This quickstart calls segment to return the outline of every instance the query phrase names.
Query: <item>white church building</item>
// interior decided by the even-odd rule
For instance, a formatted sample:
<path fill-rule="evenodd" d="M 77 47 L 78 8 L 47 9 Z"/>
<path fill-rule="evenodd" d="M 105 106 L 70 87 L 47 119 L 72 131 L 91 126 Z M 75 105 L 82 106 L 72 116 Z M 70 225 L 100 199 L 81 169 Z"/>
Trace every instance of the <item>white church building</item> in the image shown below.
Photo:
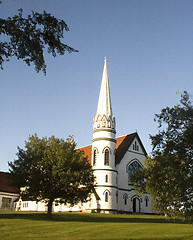
<path fill-rule="evenodd" d="M 137 132 L 116 138 L 116 129 L 115 118 L 113 115 L 110 95 L 110 91 L 107 70 L 107 63 L 105 58 L 102 80 L 96 116 L 94 117 L 93 126 L 93 135 L 92 144 L 79 149 L 83 150 L 93 168 L 96 179 L 96 185 L 94 194 L 92 194 L 91 200 L 86 203 L 80 203 L 72 207 L 64 204 L 58 205 L 53 204 L 53 211 L 57 212 L 60 211 L 80 211 L 91 212 L 114 213 L 130 213 L 134 212 L 147 213 L 153 213 L 151 204 L 152 200 L 151 196 L 148 194 L 138 195 L 130 182 L 130 175 L 138 169 L 144 168 L 144 161 L 147 154 Z M 46 211 L 47 209 L 44 203 L 32 201 L 23 201 L 20 199 L 17 203 L 16 210 L 29 211 Z"/>

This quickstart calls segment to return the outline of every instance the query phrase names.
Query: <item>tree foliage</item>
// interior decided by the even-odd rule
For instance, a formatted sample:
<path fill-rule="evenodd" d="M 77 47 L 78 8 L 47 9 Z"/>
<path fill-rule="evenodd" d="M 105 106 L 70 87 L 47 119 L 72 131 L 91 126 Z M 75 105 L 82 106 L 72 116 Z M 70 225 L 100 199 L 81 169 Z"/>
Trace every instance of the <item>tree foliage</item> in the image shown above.
<path fill-rule="evenodd" d="M 77 151 L 75 148 L 76 144 L 70 139 L 65 140 L 53 137 L 48 138 L 46 137 L 39 139 L 36 134 L 29 137 L 29 141 L 25 142 L 25 149 L 18 148 L 18 154 L 17 152 L 18 159 L 9 163 L 10 171 L 10 176 L 15 187 L 19 188 L 24 186 L 24 190 L 22 193 L 22 199 L 40 201 L 44 201 L 48 207 L 48 215 L 51 215 L 52 207 L 52 202 L 61 203 L 69 203 L 73 205 L 80 201 L 83 202 L 87 201 L 89 196 L 93 189 L 94 185 L 94 179 L 92 167 L 84 156 L 82 151 Z"/>
<path fill-rule="evenodd" d="M 155 114 L 155 119 L 158 123 L 159 131 L 155 136 L 150 136 L 153 147 L 152 156 L 147 158 L 145 163 L 146 167 L 140 172 L 139 172 L 132 177 L 133 182 L 139 191 L 150 193 L 154 199 L 154 207 L 159 211 L 173 215 L 181 215 L 192 220 L 193 220 L 193 105 L 187 92 L 184 92 L 181 96 L 181 100 L 179 104 L 171 108 L 167 107 L 163 109 L 160 114 Z"/>
<path fill-rule="evenodd" d="M 0 43 L 0 66 L 3 70 L 3 63 L 9 59 L 14 56 L 18 59 L 22 59 L 29 67 L 33 63 L 37 72 L 41 70 L 46 74 L 46 67 L 44 55 L 44 50 L 47 45 L 47 51 L 55 57 L 58 54 L 63 55 L 67 50 L 69 53 L 74 52 L 78 52 L 75 49 L 61 42 L 65 31 L 69 31 L 67 24 L 62 20 L 56 18 L 50 14 L 46 12 L 40 13 L 32 11 L 31 15 L 28 15 L 25 19 L 22 14 L 22 9 L 20 9 L 17 15 L 13 17 L 9 17 L 5 19 L 0 18 L 0 36 L 6 36 L 4 43 L 2 40 Z"/>

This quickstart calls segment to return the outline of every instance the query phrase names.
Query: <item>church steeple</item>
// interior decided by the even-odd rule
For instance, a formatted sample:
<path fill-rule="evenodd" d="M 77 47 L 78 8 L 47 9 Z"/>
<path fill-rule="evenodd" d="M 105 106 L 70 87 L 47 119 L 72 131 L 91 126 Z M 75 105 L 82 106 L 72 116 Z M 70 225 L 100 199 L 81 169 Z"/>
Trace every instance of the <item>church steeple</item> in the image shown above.
<path fill-rule="evenodd" d="M 107 60 L 105 56 L 105 59 L 103 71 L 101 86 L 98 103 L 97 112 L 95 117 L 94 118 L 93 126 L 93 130 L 103 128 L 110 128 L 114 130 L 115 132 L 115 119 L 112 113 L 112 108 L 111 104 L 110 91 L 108 78 L 107 69 Z"/>
<path fill-rule="evenodd" d="M 115 135 L 116 134 L 115 127 L 115 118 L 112 113 L 112 108 L 111 103 L 109 83 L 108 78 L 106 56 L 105 59 L 103 72 L 100 92 L 96 116 L 94 117 L 93 126 L 92 152 L 92 162 L 95 178 L 96 176 L 96 185 L 95 189 L 101 201 L 97 202 L 97 211 L 117 211 L 117 203 L 114 199 L 118 195 L 117 188 L 117 181 L 116 183 L 117 173 L 115 159 L 116 140 Z"/>
<path fill-rule="evenodd" d="M 99 98 L 97 111 L 97 115 L 101 114 L 100 115 L 102 116 L 105 115 L 107 116 L 112 115 L 112 111 L 111 102 L 110 93 L 108 77 L 107 70 L 107 60 L 105 56 L 104 68 L 103 71 L 102 81 L 101 85 Z"/>

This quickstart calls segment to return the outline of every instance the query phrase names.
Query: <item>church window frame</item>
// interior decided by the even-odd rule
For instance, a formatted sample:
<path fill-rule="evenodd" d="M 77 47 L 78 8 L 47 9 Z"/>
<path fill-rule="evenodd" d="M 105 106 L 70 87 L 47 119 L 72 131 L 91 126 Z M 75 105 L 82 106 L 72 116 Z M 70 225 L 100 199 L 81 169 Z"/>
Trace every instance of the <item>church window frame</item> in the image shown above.
<path fill-rule="evenodd" d="M 94 148 L 93 153 L 93 166 L 96 165 L 97 159 L 98 149 L 96 148 Z"/>
<path fill-rule="evenodd" d="M 149 199 L 146 195 L 145 200 L 145 206 L 148 207 L 149 205 Z"/>
<path fill-rule="evenodd" d="M 23 202 L 23 208 L 28 208 L 28 202 Z"/>
<path fill-rule="evenodd" d="M 139 151 L 139 147 L 137 143 L 137 142 L 136 140 L 133 144 L 133 150 L 135 151 Z"/>
<path fill-rule="evenodd" d="M 96 153 L 97 155 L 96 148 L 93 152 L 93 165 L 96 165 L 96 157 L 97 159 Z"/>
<path fill-rule="evenodd" d="M 109 166 L 109 150 L 107 149 L 105 149 L 104 156 L 104 165 Z"/>
<path fill-rule="evenodd" d="M 1 209 L 8 210 L 12 209 L 11 208 L 12 200 L 12 198 L 6 197 L 2 197 Z"/>
<path fill-rule="evenodd" d="M 108 200 L 109 196 L 109 193 L 107 192 L 105 192 L 105 202 L 108 202 L 109 198 Z"/>
<path fill-rule="evenodd" d="M 127 205 L 128 196 L 126 192 L 123 196 L 124 201 L 124 205 Z"/>
<path fill-rule="evenodd" d="M 103 193 L 105 202 L 108 202 L 109 201 L 109 197 L 111 194 L 109 190 L 107 188 Z"/>
<path fill-rule="evenodd" d="M 105 175 L 105 182 L 108 183 L 108 175 Z"/>
<path fill-rule="evenodd" d="M 102 152 L 104 155 L 104 164 L 105 166 L 109 166 L 110 161 L 110 157 L 111 151 L 109 147 L 105 147 Z"/>
<path fill-rule="evenodd" d="M 128 163 L 126 167 L 126 171 L 128 174 L 128 185 L 131 185 L 131 175 L 135 173 L 137 171 L 141 171 L 143 167 L 143 166 L 139 160 L 138 159 L 134 159 Z"/>

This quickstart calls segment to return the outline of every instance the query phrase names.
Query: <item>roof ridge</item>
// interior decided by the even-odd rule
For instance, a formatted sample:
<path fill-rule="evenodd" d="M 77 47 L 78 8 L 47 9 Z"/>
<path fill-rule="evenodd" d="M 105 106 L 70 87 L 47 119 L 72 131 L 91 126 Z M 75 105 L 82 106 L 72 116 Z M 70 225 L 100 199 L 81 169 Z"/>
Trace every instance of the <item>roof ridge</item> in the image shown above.
<path fill-rule="evenodd" d="M 125 137 L 130 135 L 137 134 L 137 132 L 133 132 L 133 133 L 128 134 L 117 137 L 115 138 L 118 138 Z"/>

